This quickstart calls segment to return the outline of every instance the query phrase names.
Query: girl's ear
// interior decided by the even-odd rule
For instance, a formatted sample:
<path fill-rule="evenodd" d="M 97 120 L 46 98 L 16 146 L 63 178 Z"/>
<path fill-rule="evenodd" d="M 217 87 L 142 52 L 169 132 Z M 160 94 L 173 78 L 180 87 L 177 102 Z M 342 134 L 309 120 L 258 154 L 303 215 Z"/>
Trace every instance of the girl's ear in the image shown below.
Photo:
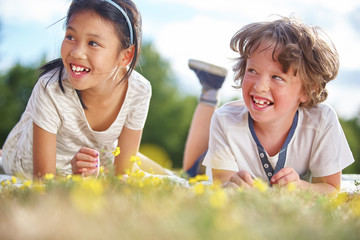
<path fill-rule="evenodd" d="M 128 48 L 121 51 L 120 53 L 119 60 L 119 64 L 117 64 L 121 67 L 125 67 L 129 65 L 133 59 L 135 50 L 135 46 L 133 45 Z"/>

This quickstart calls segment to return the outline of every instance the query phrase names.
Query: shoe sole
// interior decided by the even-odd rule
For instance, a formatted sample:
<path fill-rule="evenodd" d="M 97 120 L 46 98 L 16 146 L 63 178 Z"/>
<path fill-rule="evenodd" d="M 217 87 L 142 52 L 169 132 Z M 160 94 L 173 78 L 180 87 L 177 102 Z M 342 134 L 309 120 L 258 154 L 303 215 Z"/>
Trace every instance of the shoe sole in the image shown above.
<path fill-rule="evenodd" d="M 227 74 L 227 69 L 222 67 L 207 63 L 202 61 L 191 59 L 189 61 L 189 68 L 195 70 L 199 70 L 203 71 L 208 72 L 215 75 L 224 76 L 224 78 Z"/>

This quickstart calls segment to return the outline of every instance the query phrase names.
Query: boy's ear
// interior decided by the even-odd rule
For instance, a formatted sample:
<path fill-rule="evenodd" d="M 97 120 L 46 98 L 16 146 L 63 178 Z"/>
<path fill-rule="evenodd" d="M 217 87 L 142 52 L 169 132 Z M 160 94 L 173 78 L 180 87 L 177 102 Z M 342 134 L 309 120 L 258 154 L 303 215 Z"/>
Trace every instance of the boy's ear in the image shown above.
<path fill-rule="evenodd" d="M 121 51 L 119 58 L 119 64 L 117 64 L 121 67 L 125 67 L 129 65 L 133 59 L 135 50 L 135 46 L 133 45 L 128 48 Z"/>

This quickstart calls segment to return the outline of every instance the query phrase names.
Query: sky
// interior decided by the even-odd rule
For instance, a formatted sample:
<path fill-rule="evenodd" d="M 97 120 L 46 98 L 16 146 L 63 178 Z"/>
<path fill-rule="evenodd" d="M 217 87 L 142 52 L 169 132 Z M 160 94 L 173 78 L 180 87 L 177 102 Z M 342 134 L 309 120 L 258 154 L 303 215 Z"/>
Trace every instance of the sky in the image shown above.
<path fill-rule="evenodd" d="M 221 92 L 221 98 L 224 103 L 235 97 L 240 99 L 241 93 L 233 88 L 233 74 L 232 70 L 233 60 L 236 56 L 229 48 L 230 38 L 243 26 L 252 22 L 274 20 L 277 15 L 286 16 L 294 15 L 307 24 L 320 26 L 330 36 L 338 51 L 340 58 L 340 69 L 338 78 L 328 84 L 329 96 L 326 102 L 333 106 L 341 117 L 348 118 L 360 115 L 360 82 L 358 78 L 360 74 L 360 63 L 358 59 L 360 55 L 360 0 L 346 0 L 342 1 L 334 0 L 255 0 L 249 1 L 229 0 L 135 0 L 143 19 L 143 38 L 144 42 L 151 41 L 164 59 L 168 60 L 178 81 L 180 90 L 187 94 L 199 95 L 200 87 L 195 75 L 188 67 L 188 60 L 192 58 L 208 62 L 228 68 L 228 74 Z M 0 71 L 4 71 L 17 62 L 28 65 L 38 64 L 40 59 L 44 56 L 49 60 L 59 57 L 61 42 L 64 36 L 63 21 L 53 24 L 64 17 L 71 1 L 67 0 L 0 0 Z"/>

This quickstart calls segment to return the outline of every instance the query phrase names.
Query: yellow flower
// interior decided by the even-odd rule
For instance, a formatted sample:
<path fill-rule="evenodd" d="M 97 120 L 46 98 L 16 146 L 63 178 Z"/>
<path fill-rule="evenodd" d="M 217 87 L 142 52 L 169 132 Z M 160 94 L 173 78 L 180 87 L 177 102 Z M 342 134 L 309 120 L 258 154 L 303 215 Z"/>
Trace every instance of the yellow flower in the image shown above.
<path fill-rule="evenodd" d="M 260 178 L 256 178 L 254 181 L 254 185 L 253 185 L 255 189 L 260 190 L 258 191 L 263 192 L 267 191 L 269 187 L 267 183 L 266 183 Z"/>
<path fill-rule="evenodd" d="M 25 182 L 24 180 L 23 186 L 28 187 L 30 187 L 32 183 L 30 180 L 26 180 Z"/>
<path fill-rule="evenodd" d="M 81 211 L 88 213 L 97 212 L 101 210 L 105 202 L 103 194 L 104 190 L 102 182 L 97 180 L 93 178 L 89 178 L 81 181 L 77 182 L 71 192 L 71 199 L 74 205 Z"/>
<path fill-rule="evenodd" d="M 332 196 L 330 203 L 331 201 L 332 206 L 336 208 L 346 203 L 348 199 L 348 193 L 346 192 L 341 192 L 337 193 L 333 198 Z"/>
<path fill-rule="evenodd" d="M 208 180 L 208 176 L 206 175 L 196 175 L 195 177 L 189 178 L 189 184 L 192 184 L 203 181 L 207 181 Z"/>
<path fill-rule="evenodd" d="M 14 184 L 16 184 L 17 180 L 16 177 L 12 176 L 11 178 L 11 182 Z"/>
<path fill-rule="evenodd" d="M 204 189 L 204 185 L 200 183 L 195 185 L 194 184 L 193 191 L 196 193 L 194 194 L 201 195 L 203 194 L 205 190 Z"/>
<path fill-rule="evenodd" d="M 228 201 L 228 198 L 226 194 L 225 190 L 220 188 L 212 194 L 211 193 L 210 200 L 210 205 L 215 208 L 224 208 Z"/>
<path fill-rule="evenodd" d="M 286 186 L 288 191 L 290 192 L 294 192 L 296 188 L 296 184 L 293 182 L 289 182 L 291 183 L 287 184 L 287 186 Z"/>
<path fill-rule="evenodd" d="M 54 175 L 51 173 L 46 173 L 44 178 L 46 179 L 44 180 L 50 180 L 54 178 Z"/>
<path fill-rule="evenodd" d="M 141 166 L 142 162 L 139 160 L 136 162 L 138 166 Z"/>
<path fill-rule="evenodd" d="M 67 181 L 68 180 L 72 179 L 72 175 L 70 174 L 66 176 Z"/>
<path fill-rule="evenodd" d="M 104 166 L 100 166 L 99 171 L 99 173 L 104 173 Z"/>
<path fill-rule="evenodd" d="M 116 149 L 111 153 L 115 156 L 118 156 L 120 153 L 120 147 L 116 147 Z"/>
<path fill-rule="evenodd" d="M 131 162 L 135 162 L 139 160 L 141 158 L 138 156 L 131 156 L 130 161 Z"/>

